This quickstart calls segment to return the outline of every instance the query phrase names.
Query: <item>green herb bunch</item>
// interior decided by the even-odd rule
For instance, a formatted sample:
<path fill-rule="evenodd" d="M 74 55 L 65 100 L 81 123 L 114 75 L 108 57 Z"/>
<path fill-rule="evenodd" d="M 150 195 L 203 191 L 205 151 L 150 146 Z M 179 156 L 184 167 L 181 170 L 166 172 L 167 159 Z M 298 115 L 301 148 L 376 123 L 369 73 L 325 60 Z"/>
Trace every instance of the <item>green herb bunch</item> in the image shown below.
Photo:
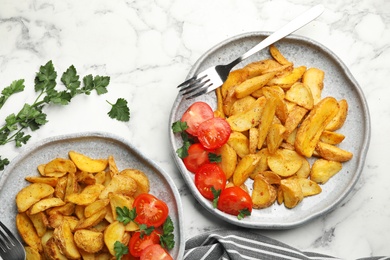
<path fill-rule="evenodd" d="M 41 66 L 35 77 L 34 83 L 37 96 L 32 104 L 25 103 L 18 113 L 12 113 L 5 118 L 4 124 L 0 125 L 0 146 L 14 141 L 16 147 L 20 147 L 28 142 L 31 136 L 23 131 L 28 130 L 35 131 L 48 122 L 47 115 L 43 112 L 43 108 L 48 105 L 68 105 L 74 97 L 81 94 L 90 95 L 94 89 L 98 95 L 107 93 L 107 87 L 110 81 L 110 77 L 95 75 L 97 76 L 88 75 L 83 77 L 81 82 L 76 70 L 72 64 L 62 75 L 61 80 L 65 90 L 59 91 L 57 87 L 57 73 L 51 60 L 44 65 Z M 118 99 L 117 103 L 113 104 L 109 103 L 112 107 L 108 115 L 120 121 L 128 121 L 130 117 L 130 113 L 127 105 L 127 101 L 123 99 Z M 25 91 L 24 79 L 14 80 L 8 87 L 6 87 L 2 90 L 0 98 L 0 110 L 11 96 L 17 93 Z M 9 159 L 3 158 L 0 153 L 0 170 L 3 170 L 5 166 L 9 164 Z"/>

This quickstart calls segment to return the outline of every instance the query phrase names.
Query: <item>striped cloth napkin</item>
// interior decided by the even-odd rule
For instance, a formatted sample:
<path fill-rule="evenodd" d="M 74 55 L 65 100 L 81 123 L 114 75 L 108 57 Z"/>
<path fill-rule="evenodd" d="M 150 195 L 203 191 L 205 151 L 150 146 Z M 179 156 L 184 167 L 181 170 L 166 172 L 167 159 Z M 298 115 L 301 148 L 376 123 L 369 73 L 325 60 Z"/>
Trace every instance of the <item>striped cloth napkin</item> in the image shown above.
<path fill-rule="evenodd" d="M 336 260 L 340 258 L 330 256 L 312 252 L 305 252 L 292 247 L 278 241 L 262 235 L 249 232 L 246 230 L 216 230 L 196 236 L 186 241 L 184 260 L 242 260 L 240 259 L 250 260 L 254 259 L 269 260 L 287 259 L 294 260 Z M 390 260 L 390 257 L 369 257 L 367 258 L 361 258 L 358 260 Z"/>

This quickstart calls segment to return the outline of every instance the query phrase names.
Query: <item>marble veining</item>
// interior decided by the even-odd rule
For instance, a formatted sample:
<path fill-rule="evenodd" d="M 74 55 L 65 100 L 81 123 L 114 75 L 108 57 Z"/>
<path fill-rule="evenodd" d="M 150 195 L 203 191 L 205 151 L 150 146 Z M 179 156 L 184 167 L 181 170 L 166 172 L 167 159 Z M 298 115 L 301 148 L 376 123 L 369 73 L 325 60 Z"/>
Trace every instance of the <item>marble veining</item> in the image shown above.
<path fill-rule="evenodd" d="M 351 195 L 333 212 L 294 229 L 272 231 L 253 230 L 304 250 L 320 252 L 346 259 L 377 255 L 390 255 L 390 223 L 389 191 L 388 156 L 387 150 L 390 143 L 390 114 L 388 76 L 390 72 L 390 2 L 386 0 L 310 1 L 296 0 L 151 0 L 105 1 L 101 0 L 61 1 L 36 0 L 30 1 L 1 0 L 0 8 L 0 89 L 9 85 L 13 80 L 22 78 L 26 80 L 26 90 L 12 99 L 0 110 L 0 121 L 26 102 L 32 102 L 36 97 L 33 87 L 34 75 L 40 66 L 51 60 L 60 74 L 73 64 L 81 76 L 89 74 L 110 76 L 111 80 L 108 93 L 101 96 L 93 95 L 76 97 L 69 106 L 63 107 L 50 106 L 45 109 L 49 123 L 33 134 L 28 146 L 45 137 L 82 131 L 107 131 L 127 139 L 171 175 L 181 194 L 185 213 L 184 225 L 186 238 L 214 229 L 232 227 L 217 219 L 201 207 L 192 196 L 183 181 L 173 161 L 168 138 L 169 127 L 167 123 L 171 107 L 177 95 L 176 86 L 184 80 L 191 67 L 202 54 L 217 43 L 241 33 L 256 31 L 274 31 L 313 5 L 322 3 L 326 10 L 319 18 L 296 32 L 321 43 L 335 53 L 348 67 L 363 90 L 370 108 L 372 131 L 371 143 L 362 176 Z M 131 112 L 131 122 L 124 123 L 113 120 L 106 115 L 109 110 L 106 100 L 115 101 L 119 96 L 128 99 Z M 0 146 L 0 156 L 12 159 L 22 150 L 11 145 Z"/>

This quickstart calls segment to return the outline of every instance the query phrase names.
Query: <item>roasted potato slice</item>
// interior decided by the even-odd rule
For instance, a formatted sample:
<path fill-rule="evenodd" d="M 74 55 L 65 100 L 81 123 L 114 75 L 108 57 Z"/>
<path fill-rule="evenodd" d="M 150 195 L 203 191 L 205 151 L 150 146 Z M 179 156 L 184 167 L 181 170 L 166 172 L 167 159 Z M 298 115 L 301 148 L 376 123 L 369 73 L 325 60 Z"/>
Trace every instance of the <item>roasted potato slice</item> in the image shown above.
<path fill-rule="evenodd" d="M 344 150 L 336 146 L 329 144 L 321 142 L 318 142 L 316 147 L 316 151 L 320 157 L 329 160 L 341 162 L 345 162 L 351 160 L 353 156 L 351 152 Z"/>
<path fill-rule="evenodd" d="M 77 167 L 79 169 L 82 171 L 90 172 L 94 173 L 99 172 L 105 170 L 108 165 L 108 160 L 106 159 L 93 159 L 83 154 L 74 151 L 70 151 L 68 154 L 70 158 L 74 163 Z"/>
<path fill-rule="evenodd" d="M 289 178 L 285 179 L 282 179 L 281 182 L 280 186 L 282 190 L 283 194 L 283 201 L 285 206 L 290 209 L 295 207 L 301 202 L 304 197 L 302 189 L 297 178 Z"/>
<path fill-rule="evenodd" d="M 287 100 L 295 103 L 300 106 L 310 110 L 313 108 L 314 104 L 314 100 L 310 89 L 304 84 L 300 82 L 297 82 L 292 85 L 290 89 L 286 91 L 285 98 Z"/>
<path fill-rule="evenodd" d="M 75 173 L 76 171 L 76 167 L 74 163 L 71 160 L 62 158 L 56 158 L 51 161 L 45 165 L 44 170 L 44 176 L 53 177 L 61 177 L 67 174 L 68 173 Z"/>
<path fill-rule="evenodd" d="M 82 193 L 77 193 L 69 194 L 66 198 L 66 202 L 71 202 L 77 205 L 88 205 L 92 203 L 99 197 L 101 193 L 105 188 L 102 184 L 92 184 L 94 185 L 89 185 L 84 188 L 81 192 Z"/>
<path fill-rule="evenodd" d="M 27 260 L 43 260 L 43 259 L 40 254 L 38 250 L 29 246 L 25 246 L 24 249 L 25 249 L 26 257 Z"/>
<path fill-rule="evenodd" d="M 260 121 L 258 128 L 259 133 L 258 144 L 258 149 L 262 148 L 266 139 L 269 129 L 273 121 L 275 115 L 277 102 L 275 96 L 271 96 L 266 99 L 266 103 L 265 106 L 262 111 Z"/>
<path fill-rule="evenodd" d="M 238 162 L 238 163 L 236 168 L 233 174 L 233 182 L 235 186 L 240 186 L 246 181 L 249 176 L 253 171 L 255 169 L 256 165 L 260 159 L 260 157 L 256 154 L 249 154 L 245 156 Z"/>
<path fill-rule="evenodd" d="M 115 242 L 118 241 L 122 243 L 125 235 L 125 227 L 122 222 L 117 221 L 115 221 L 112 223 L 105 229 L 104 234 L 104 242 L 107 248 L 112 256 L 115 256 L 115 252 L 114 247 Z"/>
<path fill-rule="evenodd" d="M 108 198 L 108 194 L 112 192 L 113 193 L 118 193 L 130 196 L 133 196 L 137 190 L 137 184 L 134 179 L 126 175 L 120 174 L 118 174 L 113 176 L 110 182 L 102 191 L 99 196 L 99 199 L 104 199 Z"/>
<path fill-rule="evenodd" d="M 302 165 L 296 173 L 297 177 L 302 178 L 306 178 L 310 175 L 311 167 L 310 162 L 306 159 L 308 158 L 301 157 L 302 159 Z"/>
<path fill-rule="evenodd" d="M 228 76 L 228 77 L 221 87 L 221 93 L 223 98 L 225 99 L 228 94 L 228 92 L 232 90 L 232 88 L 233 88 L 238 85 L 242 82 L 248 78 L 248 70 L 244 69 L 236 69 L 238 70 L 231 71 Z"/>
<path fill-rule="evenodd" d="M 306 114 L 307 114 L 308 110 L 304 108 L 299 106 L 295 106 L 288 114 L 287 118 L 284 125 L 286 129 L 284 133 L 284 138 L 287 140 L 291 134 L 292 133 L 296 130 L 298 126 L 302 121 Z M 295 142 L 295 137 L 294 140 Z"/>
<path fill-rule="evenodd" d="M 245 155 L 249 154 L 249 140 L 247 136 L 240 132 L 237 132 L 233 131 L 230 135 L 230 136 L 227 142 L 235 151 L 240 158 L 244 157 Z"/>
<path fill-rule="evenodd" d="M 344 99 L 343 99 L 338 102 L 339 107 L 337 113 L 330 122 L 326 125 L 325 129 L 329 131 L 334 131 L 340 129 L 343 125 L 347 117 L 348 111 L 348 104 L 346 100 Z"/>
<path fill-rule="evenodd" d="M 60 252 L 64 255 L 69 259 L 79 259 L 82 257 L 81 256 L 76 245 L 74 241 L 73 234 L 68 222 L 67 221 L 63 221 L 58 227 L 54 229 L 53 236 L 54 240 L 56 244 L 60 250 Z"/>
<path fill-rule="evenodd" d="M 323 159 L 318 159 L 313 163 L 310 175 L 310 179 L 315 182 L 320 184 L 324 184 L 325 183 L 333 176 L 342 169 L 342 164 L 339 162 L 335 161 L 331 161 Z"/>
<path fill-rule="evenodd" d="M 64 255 L 61 252 L 55 241 L 54 237 L 52 237 L 46 242 L 45 247 L 45 253 L 46 257 L 50 260 L 67 260 L 68 258 Z"/>
<path fill-rule="evenodd" d="M 323 87 L 323 83 L 325 72 L 317 68 L 310 68 L 305 71 L 305 72 L 302 77 L 302 83 L 306 85 L 310 90 L 312 94 L 313 98 L 314 104 L 317 104 L 321 99 L 321 95 Z"/>
<path fill-rule="evenodd" d="M 87 229 L 96 225 L 105 218 L 105 217 L 107 213 L 107 208 L 105 208 L 101 210 L 87 218 L 81 219 L 75 228 L 75 230 L 86 229 Z"/>
<path fill-rule="evenodd" d="M 251 195 L 252 200 L 253 204 L 253 208 L 259 209 L 268 207 L 274 203 L 277 197 L 277 193 L 276 188 L 268 183 L 263 176 L 259 174 L 254 178 L 252 194 Z"/>
<path fill-rule="evenodd" d="M 233 115 L 227 118 L 227 121 L 231 127 L 232 131 L 236 131 L 240 132 L 248 130 L 253 127 L 255 127 L 259 124 L 264 106 L 266 105 L 266 100 L 263 96 L 255 101 L 251 108 L 241 113 Z"/>
<path fill-rule="evenodd" d="M 41 240 L 37 233 L 33 224 L 27 214 L 23 212 L 24 213 L 18 213 L 16 216 L 16 227 L 20 235 L 25 243 L 29 246 L 39 251 L 41 253 L 43 249 L 41 244 Z"/>
<path fill-rule="evenodd" d="M 278 77 L 276 77 L 268 81 L 268 85 L 277 85 L 283 88 L 289 88 L 295 83 L 302 78 L 302 76 L 306 70 L 306 66 L 301 66 L 299 67 L 295 67 L 292 72 L 288 73 L 285 75 Z"/>
<path fill-rule="evenodd" d="M 44 183 L 49 185 L 53 187 L 57 187 L 56 186 L 58 182 L 58 178 L 56 177 L 46 177 L 32 176 L 29 176 L 25 177 L 25 180 L 31 183 Z"/>
<path fill-rule="evenodd" d="M 216 150 L 216 153 L 220 155 L 221 157 L 221 162 L 218 163 L 218 166 L 222 169 L 225 174 L 227 181 L 232 176 L 236 167 L 237 163 L 237 154 L 235 150 L 227 143 L 221 147 Z"/>
<path fill-rule="evenodd" d="M 36 214 L 40 212 L 44 211 L 50 208 L 57 207 L 65 205 L 65 202 L 62 200 L 58 198 L 52 197 L 53 198 L 49 198 L 43 199 L 34 204 L 30 209 L 30 214 Z"/>
<path fill-rule="evenodd" d="M 95 231 L 83 229 L 81 230 L 77 230 L 74 234 L 74 241 L 77 247 L 82 250 L 89 253 L 95 253 L 99 251 L 103 248 L 104 243 L 103 238 L 103 234 L 104 233 Z"/>
<path fill-rule="evenodd" d="M 250 95 L 255 91 L 261 88 L 267 84 L 274 77 L 276 73 L 275 72 L 271 72 L 269 73 L 260 75 L 246 80 L 240 84 L 235 88 L 235 93 L 236 97 L 240 99 L 242 98 Z"/>
<path fill-rule="evenodd" d="M 295 147 L 297 151 L 302 155 L 307 157 L 311 157 L 320 138 L 320 137 L 326 126 L 330 121 L 334 117 L 338 110 L 338 104 L 336 100 L 332 97 L 327 97 L 322 100 L 311 110 L 309 114 L 304 120 L 298 130 L 295 141 Z"/>
<path fill-rule="evenodd" d="M 36 214 L 31 214 L 27 213 L 27 214 L 31 221 L 34 226 L 38 236 L 41 237 L 46 233 L 49 222 L 46 216 L 43 212 L 40 212 Z"/>
<path fill-rule="evenodd" d="M 55 189 L 51 186 L 47 184 L 43 183 L 34 183 L 25 187 L 17 193 L 16 198 L 16 203 L 18 211 L 19 212 L 24 212 L 28 209 L 34 204 L 41 200 L 41 199 L 49 196 L 53 194 Z"/>
<path fill-rule="evenodd" d="M 284 133 L 286 129 L 282 124 L 277 123 L 271 125 L 269 131 L 267 135 L 266 141 L 268 150 L 270 154 L 274 154 L 277 151 L 281 144 L 283 140 L 283 133 Z"/>
<path fill-rule="evenodd" d="M 280 149 L 275 152 L 275 154 L 271 154 L 268 158 L 268 165 L 271 170 L 275 173 L 282 177 L 287 177 L 291 176 L 297 172 L 301 167 L 303 162 L 303 157 L 301 156 L 296 152 L 292 150 L 284 149 Z"/>
<path fill-rule="evenodd" d="M 112 176 L 120 172 L 119 171 L 119 170 L 116 164 L 116 162 L 113 156 L 111 154 L 108 158 L 108 164 L 110 175 Z"/>
<path fill-rule="evenodd" d="M 88 205 L 84 208 L 84 217 L 88 218 L 94 214 L 95 214 L 101 210 L 102 210 L 110 203 L 110 199 L 103 199 L 101 200 L 97 200 Z"/>
<path fill-rule="evenodd" d="M 305 178 L 297 178 L 297 180 L 301 187 L 303 194 L 304 197 L 315 195 L 316 195 L 322 192 L 322 188 L 315 182 L 309 179 Z"/>
<path fill-rule="evenodd" d="M 293 64 L 284 57 L 284 56 L 275 45 L 271 45 L 269 48 L 270 53 L 273 58 L 279 63 L 283 65 L 289 65 Z"/>
<path fill-rule="evenodd" d="M 135 197 L 142 193 L 149 193 L 150 189 L 150 185 L 149 180 L 145 173 L 140 170 L 136 169 L 124 169 L 126 170 L 122 170 L 119 174 L 124 175 L 126 175 L 130 177 L 136 182 L 137 188 L 136 192 L 132 195 Z"/>
<path fill-rule="evenodd" d="M 262 175 L 262 176 L 267 182 L 268 183 L 272 185 L 274 184 L 279 185 L 282 178 L 277 174 L 271 171 L 263 171 L 263 172 L 259 174 Z"/>
<path fill-rule="evenodd" d="M 345 139 L 345 135 L 336 132 L 324 130 L 320 137 L 320 141 L 328 144 L 335 145 L 340 143 Z"/>
<path fill-rule="evenodd" d="M 238 100 L 234 102 L 231 108 L 231 116 L 233 115 L 242 113 L 248 110 L 253 106 L 257 99 L 251 96 L 246 96 L 246 97 L 238 99 Z"/>

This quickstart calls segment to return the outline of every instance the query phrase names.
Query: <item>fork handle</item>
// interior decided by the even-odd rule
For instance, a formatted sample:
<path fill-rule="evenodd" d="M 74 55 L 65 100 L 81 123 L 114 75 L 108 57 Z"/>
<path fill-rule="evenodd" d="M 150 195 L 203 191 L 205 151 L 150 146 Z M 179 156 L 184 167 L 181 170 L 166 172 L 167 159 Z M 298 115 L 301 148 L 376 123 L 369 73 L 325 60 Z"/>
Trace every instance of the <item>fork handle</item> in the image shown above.
<path fill-rule="evenodd" d="M 229 64 L 229 67 L 233 68 L 236 65 L 245 59 L 281 39 L 292 33 L 313 20 L 323 13 L 324 9 L 323 5 L 316 5 L 301 15 L 297 17 L 281 28 L 266 38 L 258 44 L 251 49 Z"/>

